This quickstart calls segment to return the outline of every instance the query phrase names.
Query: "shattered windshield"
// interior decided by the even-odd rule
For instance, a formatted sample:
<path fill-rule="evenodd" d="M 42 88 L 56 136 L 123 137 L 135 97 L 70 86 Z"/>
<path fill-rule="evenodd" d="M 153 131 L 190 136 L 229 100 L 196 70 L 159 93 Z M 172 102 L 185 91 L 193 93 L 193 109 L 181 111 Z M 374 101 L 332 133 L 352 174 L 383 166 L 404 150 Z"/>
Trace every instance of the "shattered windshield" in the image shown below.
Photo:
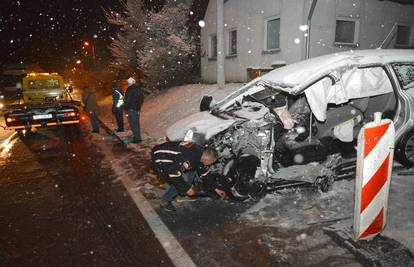
<path fill-rule="evenodd" d="M 414 87 L 414 64 L 393 64 L 393 68 L 397 76 L 401 86 L 404 90 L 406 90 Z"/>
<path fill-rule="evenodd" d="M 217 103 L 212 106 L 211 110 L 215 111 L 220 109 L 224 109 L 231 105 L 235 102 L 237 101 L 241 101 L 243 96 L 248 92 L 250 94 L 264 89 L 264 87 L 258 84 L 259 79 L 261 78 L 256 78 L 242 87 L 240 89 L 229 95 Z"/>

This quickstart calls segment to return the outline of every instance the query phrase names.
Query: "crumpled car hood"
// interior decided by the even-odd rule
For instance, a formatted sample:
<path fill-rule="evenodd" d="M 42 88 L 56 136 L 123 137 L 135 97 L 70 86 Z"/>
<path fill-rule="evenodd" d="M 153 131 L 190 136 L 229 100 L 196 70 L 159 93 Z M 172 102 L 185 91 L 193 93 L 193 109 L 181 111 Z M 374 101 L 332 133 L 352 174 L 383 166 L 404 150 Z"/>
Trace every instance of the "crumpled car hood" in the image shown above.
<path fill-rule="evenodd" d="M 169 140 L 173 141 L 177 141 L 182 140 L 189 129 L 191 129 L 195 132 L 202 133 L 205 135 L 205 139 L 207 140 L 216 134 L 230 127 L 236 120 L 231 118 L 227 119 L 223 119 L 218 117 L 211 114 L 207 111 L 206 111 L 193 114 L 178 121 L 168 128 L 166 132 Z"/>
<path fill-rule="evenodd" d="M 167 137 L 172 141 L 183 140 L 188 130 L 190 129 L 195 133 L 199 133 L 204 135 L 205 140 L 209 140 L 213 136 L 227 129 L 235 123 L 242 121 L 262 121 L 265 116 L 270 110 L 263 105 L 255 102 L 244 102 L 240 108 L 229 113 L 220 113 L 222 117 L 215 116 L 207 111 L 195 113 L 178 121 L 167 129 Z"/>

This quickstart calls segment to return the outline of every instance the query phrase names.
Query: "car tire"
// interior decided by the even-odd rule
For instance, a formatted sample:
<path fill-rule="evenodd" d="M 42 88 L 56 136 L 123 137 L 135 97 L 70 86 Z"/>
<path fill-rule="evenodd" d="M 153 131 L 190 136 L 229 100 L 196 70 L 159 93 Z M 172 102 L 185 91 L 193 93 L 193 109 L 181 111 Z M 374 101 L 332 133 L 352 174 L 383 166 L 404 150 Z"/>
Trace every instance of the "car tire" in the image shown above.
<path fill-rule="evenodd" d="M 258 165 L 260 161 L 256 156 L 250 155 L 244 155 L 234 160 L 229 161 L 229 171 L 225 175 L 226 178 L 224 186 L 226 193 L 230 199 L 237 201 L 244 201 L 251 198 L 256 199 L 261 198 L 266 192 L 266 186 L 262 182 L 254 180 L 254 176 Z"/>
<path fill-rule="evenodd" d="M 396 159 L 407 168 L 414 167 L 414 129 L 412 129 L 404 135 L 400 141 L 397 146 L 396 153 Z"/>

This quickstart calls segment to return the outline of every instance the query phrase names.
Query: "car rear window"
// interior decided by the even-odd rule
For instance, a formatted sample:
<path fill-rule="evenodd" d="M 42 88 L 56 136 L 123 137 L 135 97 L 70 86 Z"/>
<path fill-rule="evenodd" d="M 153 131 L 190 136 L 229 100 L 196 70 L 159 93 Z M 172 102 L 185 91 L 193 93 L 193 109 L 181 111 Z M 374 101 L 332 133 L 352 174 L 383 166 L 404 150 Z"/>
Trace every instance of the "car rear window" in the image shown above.
<path fill-rule="evenodd" d="M 398 78 L 400 85 L 401 86 L 403 90 L 407 90 L 411 88 L 414 88 L 414 64 L 410 63 L 411 64 L 393 64 L 393 68 Z"/>

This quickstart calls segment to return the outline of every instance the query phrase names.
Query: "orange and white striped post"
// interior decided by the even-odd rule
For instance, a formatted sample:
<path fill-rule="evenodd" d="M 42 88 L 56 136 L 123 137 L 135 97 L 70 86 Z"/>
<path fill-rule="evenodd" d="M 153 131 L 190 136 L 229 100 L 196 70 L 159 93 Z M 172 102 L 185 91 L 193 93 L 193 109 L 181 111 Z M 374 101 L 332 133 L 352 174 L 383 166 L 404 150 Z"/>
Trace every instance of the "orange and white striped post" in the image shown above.
<path fill-rule="evenodd" d="M 358 136 L 357 165 L 355 199 L 354 222 L 353 232 L 356 240 L 371 240 L 385 228 L 389 190 L 393 161 L 393 157 L 395 137 L 395 129 L 392 121 L 388 119 L 381 119 L 381 112 L 374 113 L 374 121 L 366 124 L 361 130 Z"/>

